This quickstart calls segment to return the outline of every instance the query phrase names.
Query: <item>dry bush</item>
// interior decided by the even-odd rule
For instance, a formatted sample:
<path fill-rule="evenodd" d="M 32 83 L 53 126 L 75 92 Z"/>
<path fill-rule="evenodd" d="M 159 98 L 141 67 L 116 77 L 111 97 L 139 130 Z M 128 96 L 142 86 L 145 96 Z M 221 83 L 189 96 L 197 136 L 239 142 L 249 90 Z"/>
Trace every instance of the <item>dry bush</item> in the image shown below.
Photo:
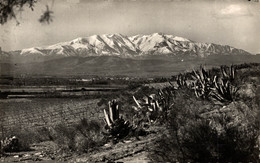
<path fill-rule="evenodd" d="M 183 91 L 177 93 L 174 102 L 174 106 L 169 115 L 168 128 L 169 133 L 167 136 L 159 138 L 153 150 L 157 152 L 151 152 L 150 157 L 153 161 L 169 161 L 176 160 L 183 162 L 242 162 L 255 162 L 258 158 L 257 140 L 259 133 L 259 128 L 257 125 L 257 113 L 256 109 L 247 107 L 243 102 L 235 102 L 223 107 L 218 106 L 211 104 L 206 101 L 200 101 L 186 93 Z M 163 152 L 159 152 L 157 151 L 165 151 Z"/>
<path fill-rule="evenodd" d="M 31 150 L 30 147 L 30 143 L 31 145 L 34 141 L 35 133 L 31 130 L 29 131 L 23 130 L 19 128 L 13 128 L 10 130 L 5 132 L 4 135 L 2 132 L 2 136 L 0 138 L 1 142 L 2 141 L 4 141 L 15 136 L 17 138 L 18 142 L 19 143 L 16 143 L 15 147 L 11 149 L 7 148 L 5 149 L 1 149 L 4 150 L 1 152 L 12 152 L 27 151 Z M 1 144 L 1 148 L 3 148 L 3 144 L 5 144 L 2 142 Z"/>
<path fill-rule="evenodd" d="M 15 150 L 11 150 L 1 151 L 4 152 L 14 152 L 25 151 L 29 151 L 31 150 L 30 146 L 34 143 L 38 143 L 40 142 L 52 140 L 52 134 L 49 129 L 49 128 L 44 127 L 34 128 L 21 128 L 21 126 L 16 126 L 18 127 L 14 127 L 8 130 L 4 130 L 3 127 L 1 132 L 2 132 L 0 136 L 0 140 L 6 140 L 15 136 L 17 138 L 18 142 L 18 144 Z"/>
<path fill-rule="evenodd" d="M 103 136 L 101 133 L 101 128 L 99 123 L 94 121 L 89 121 L 85 119 L 82 119 L 78 124 L 70 126 L 68 126 L 65 124 L 60 124 L 54 127 L 53 134 L 53 138 L 54 140 L 60 148 L 66 151 L 89 152 L 88 151 L 103 144 L 104 140 L 103 141 Z"/>

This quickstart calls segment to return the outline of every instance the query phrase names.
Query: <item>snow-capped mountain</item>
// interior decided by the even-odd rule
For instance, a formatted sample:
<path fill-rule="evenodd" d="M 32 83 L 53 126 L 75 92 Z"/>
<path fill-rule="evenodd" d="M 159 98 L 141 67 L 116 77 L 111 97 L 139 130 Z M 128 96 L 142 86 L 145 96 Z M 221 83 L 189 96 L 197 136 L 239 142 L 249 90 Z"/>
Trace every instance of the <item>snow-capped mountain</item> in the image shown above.
<path fill-rule="evenodd" d="M 0 50 L 0 67 L 1 73 L 5 75 L 16 76 L 23 74 L 41 76 L 63 76 L 84 75 L 102 75 L 106 76 L 121 75 L 153 77 L 156 76 L 170 76 L 174 73 L 178 73 L 198 66 L 202 64 L 213 66 L 220 65 L 248 63 L 255 62 L 259 63 L 260 55 L 250 55 L 246 51 L 225 45 L 220 45 L 212 43 L 200 43 L 184 38 L 176 36 L 157 33 L 149 35 L 138 35 L 129 37 L 119 34 L 94 35 L 89 37 L 85 37 L 77 38 L 73 40 L 44 47 L 34 47 L 17 51 L 5 52 Z"/>
<path fill-rule="evenodd" d="M 78 38 L 71 41 L 59 43 L 54 45 L 43 47 L 36 47 L 22 50 L 17 52 L 22 56 L 30 56 L 34 55 L 41 56 L 57 57 L 78 56 L 86 57 L 87 56 L 113 56 L 128 57 L 165 54 L 170 55 L 187 55 L 200 56 L 202 57 L 214 54 L 225 55 L 232 55 L 251 54 L 243 50 L 239 49 L 226 45 L 221 45 L 210 43 L 198 43 L 185 38 L 180 37 L 176 36 L 163 34 L 159 33 L 155 33 L 150 35 L 138 35 L 129 37 L 119 34 L 113 34 L 95 35 L 87 37 L 82 38 Z"/>

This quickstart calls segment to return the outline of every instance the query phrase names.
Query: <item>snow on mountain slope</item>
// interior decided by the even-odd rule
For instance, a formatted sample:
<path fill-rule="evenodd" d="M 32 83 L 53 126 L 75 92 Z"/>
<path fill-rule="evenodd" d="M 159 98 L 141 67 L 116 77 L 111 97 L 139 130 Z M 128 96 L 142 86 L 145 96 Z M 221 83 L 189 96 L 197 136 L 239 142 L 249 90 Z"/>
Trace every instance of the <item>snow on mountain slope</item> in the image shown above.
<path fill-rule="evenodd" d="M 163 55 L 161 54 L 178 55 L 185 54 L 201 56 L 202 57 L 207 56 L 213 54 L 228 55 L 245 54 L 249 54 L 248 52 L 225 45 L 219 45 L 211 43 L 198 43 L 185 38 L 180 37 L 171 35 L 167 35 L 160 33 L 155 33 L 150 35 L 138 35 L 129 37 L 119 34 L 111 34 L 95 35 L 87 37 L 80 37 L 68 42 L 64 42 L 44 47 L 33 48 L 25 49 L 21 50 L 20 55 L 24 55 L 23 56 L 35 54 L 45 56 L 58 56 L 62 57 L 73 56 L 100 56 L 104 55 L 111 56 L 118 56 L 127 57 L 149 55 Z"/>
<path fill-rule="evenodd" d="M 170 54 L 177 55 L 190 52 L 190 55 L 195 55 L 203 57 L 206 56 L 213 54 L 228 55 L 251 54 L 243 50 L 234 48 L 226 45 L 219 45 L 211 43 L 197 43 L 195 42 L 181 37 L 169 35 L 165 35 L 160 33 L 155 33 L 151 35 L 138 35 L 130 37 L 130 39 L 136 46 L 138 48 L 142 51 L 142 55 L 154 54 L 158 55 L 159 54 Z"/>
<path fill-rule="evenodd" d="M 191 41 L 182 37 L 175 36 L 173 39 L 173 40 L 180 41 Z M 171 37 L 171 35 L 167 35 L 167 37 Z"/>
<path fill-rule="evenodd" d="M 26 56 L 24 55 L 35 54 L 45 55 L 39 50 L 41 49 L 35 48 L 27 48 L 29 49 L 25 49 L 21 50 L 21 53 L 19 54 Z"/>
<path fill-rule="evenodd" d="M 146 52 L 155 50 L 159 43 L 163 42 L 165 39 L 166 38 L 162 35 L 158 33 L 155 33 L 151 35 L 139 35 L 131 37 L 130 38 L 130 39 L 136 46 L 138 48 L 143 52 Z"/>

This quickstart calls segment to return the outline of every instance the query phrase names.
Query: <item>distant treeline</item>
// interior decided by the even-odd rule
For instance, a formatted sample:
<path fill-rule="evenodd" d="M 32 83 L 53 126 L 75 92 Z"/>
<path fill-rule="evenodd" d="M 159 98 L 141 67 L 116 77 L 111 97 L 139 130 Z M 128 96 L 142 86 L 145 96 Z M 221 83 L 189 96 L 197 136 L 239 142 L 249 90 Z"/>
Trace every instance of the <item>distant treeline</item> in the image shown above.
<path fill-rule="evenodd" d="M 67 76 L 69 77 L 43 76 L 32 76 L 28 75 L 14 76 L 16 77 L 4 75 L 0 76 L 0 85 L 5 86 L 15 86 L 13 87 L 21 86 L 55 86 L 59 85 L 74 86 L 83 86 L 106 85 L 110 85 L 108 86 L 115 85 L 131 85 L 129 86 L 137 85 L 154 82 L 162 82 L 175 81 L 178 75 L 172 76 L 171 78 L 165 77 L 156 77 L 152 78 L 152 77 L 148 78 L 144 77 L 142 78 L 138 77 L 114 76 L 106 77 L 92 76 L 85 77 L 76 76 L 78 77 L 73 77 Z M 236 69 L 238 70 L 257 67 L 260 66 L 260 63 L 243 63 L 245 64 L 236 65 Z M 213 74 L 219 74 L 220 72 L 220 68 L 218 67 L 214 67 L 209 70 Z M 182 74 L 184 75 L 187 80 L 192 79 L 192 73 L 194 72 L 186 72 Z"/>

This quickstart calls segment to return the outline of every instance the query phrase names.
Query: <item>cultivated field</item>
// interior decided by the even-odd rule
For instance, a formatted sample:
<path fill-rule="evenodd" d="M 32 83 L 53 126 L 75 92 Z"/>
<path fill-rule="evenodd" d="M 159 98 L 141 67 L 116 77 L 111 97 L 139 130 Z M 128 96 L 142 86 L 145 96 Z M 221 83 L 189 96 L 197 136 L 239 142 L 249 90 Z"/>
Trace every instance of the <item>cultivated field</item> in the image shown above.
<path fill-rule="evenodd" d="M 26 99 L 22 98 L 14 99 L 0 100 L 1 121 L 1 125 L 3 134 L 7 133 L 7 131 L 19 129 L 29 129 L 45 127 L 52 127 L 56 125 L 61 123 L 65 123 L 69 125 L 77 122 L 85 118 L 91 120 L 103 120 L 103 111 L 101 107 L 97 106 L 99 99 L 90 99 L 68 98 L 28 98 Z"/>

